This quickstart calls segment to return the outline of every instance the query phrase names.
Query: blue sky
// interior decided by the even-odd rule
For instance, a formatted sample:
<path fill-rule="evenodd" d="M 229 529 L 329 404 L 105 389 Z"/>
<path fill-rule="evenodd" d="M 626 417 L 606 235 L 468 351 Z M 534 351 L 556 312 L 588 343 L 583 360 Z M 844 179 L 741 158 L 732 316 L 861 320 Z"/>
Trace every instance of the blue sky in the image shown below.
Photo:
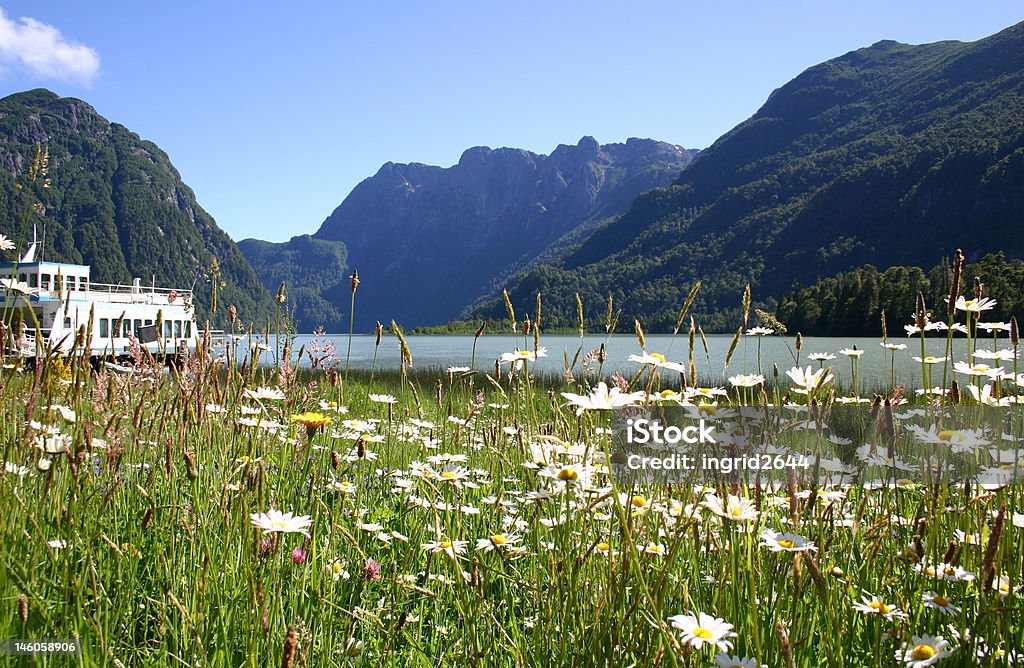
<path fill-rule="evenodd" d="M 973 41 L 1024 19 L 1021 2 L 874 1 L 840 2 L 643 1 L 639 2 L 419 2 L 388 0 L 366 3 L 177 2 L 0 2 L 0 95 L 40 86 L 88 101 L 106 118 L 124 125 L 164 148 L 202 204 L 231 236 L 284 240 L 295 234 L 312 233 L 358 182 L 371 175 L 386 161 L 452 165 L 470 145 L 515 146 L 542 153 L 590 134 L 603 144 L 638 135 L 701 149 L 756 111 L 770 92 L 809 66 L 885 38 L 914 44 L 947 39 Z"/>

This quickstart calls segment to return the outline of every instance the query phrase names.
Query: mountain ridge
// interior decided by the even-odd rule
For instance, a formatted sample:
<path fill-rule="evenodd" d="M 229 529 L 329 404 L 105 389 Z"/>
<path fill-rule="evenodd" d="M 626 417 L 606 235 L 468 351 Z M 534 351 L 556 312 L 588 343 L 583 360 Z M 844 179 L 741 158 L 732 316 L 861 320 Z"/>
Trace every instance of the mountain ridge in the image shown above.
<path fill-rule="evenodd" d="M 527 264 L 572 231 L 585 234 L 596 221 L 622 212 L 639 192 L 670 182 L 697 152 L 663 142 L 632 138 L 623 143 L 602 145 L 585 135 L 576 145 L 560 144 L 548 156 L 517 148 L 477 146 L 464 149 L 457 163 L 446 168 L 418 163 L 384 163 L 374 175 L 360 182 L 311 237 L 318 241 L 344 244 L 348 264 L 359 271 L 361 279 L 357 310 L 357 329 L 368 330 L 376 320 L 406 322 L 412 325 L 435 324 L 449 320 L 501 278 Z M 304 274 L 316 284 L 320 304 L 333 305 L 320 314 L 296 303 L 295 316 L 301 330 L 321 325 L 337 330 L 346 328 L 349 287 L 347 280 L 318 281 L 317 272 L 338 276 L 338 266 L 299 254 L 295 256 L 310 270 Z M 271 289 L 288 269 L 266 270 L 267 257 L 293 254 L 288 245 L 302 242 L 298 237 L 272 248 L 247 239 L 238 243 Z"/>
<path fill-rule="evenodd" d="M 24 245 L 35 225 L 42 233 L 48 260 L 89 264 L 94 282 L 128 284 L 134 276 L 148 279 L 155 274 L 159 284 L 196 289 L 197 317 L 225 324 L 228 305 L 235 305 L 243 322 L 262 321 L 272 312 L 272 301 L 234 243 L 201 206 L 165 153 L 124 126 L 107 120 L 83 99 L 60 97 L 47 89 L 36 89 L 0 98 L 0 232 Z M 47 180 L 28 183 L 24 178 L 41 146 L 48 156 Z M 217 314 L 212 313 L 215 280 L 220 308 Z"/>

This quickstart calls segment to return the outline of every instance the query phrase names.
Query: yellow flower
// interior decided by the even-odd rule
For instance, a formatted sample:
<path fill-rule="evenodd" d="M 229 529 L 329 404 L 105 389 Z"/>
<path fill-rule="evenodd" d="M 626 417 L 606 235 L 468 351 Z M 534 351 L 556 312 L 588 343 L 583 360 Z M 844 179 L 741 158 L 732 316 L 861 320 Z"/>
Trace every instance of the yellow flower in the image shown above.
<path fill-rule="evenodd" d="M 306 413 L 295 414 L 291 416 L 292 420 L 302 423 L 307 429 L 317 430 L 332 422 L 332 418 L 324 414 L 316 412 L 304 412 Z"/>

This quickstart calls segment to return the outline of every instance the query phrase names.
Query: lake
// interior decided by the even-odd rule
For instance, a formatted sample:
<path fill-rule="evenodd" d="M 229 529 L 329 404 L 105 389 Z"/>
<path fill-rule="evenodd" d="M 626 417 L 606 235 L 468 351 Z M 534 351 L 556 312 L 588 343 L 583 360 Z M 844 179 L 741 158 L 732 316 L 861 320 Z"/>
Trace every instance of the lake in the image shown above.
<path fill-rule="evenodd" d="M 881 347 L 879 338 L 850 338 L 805 337 L 800 355 L 801 366 L 819 364 L 808 360 L 809 353 L 829 353 L 837 356 L 823 364 L 832 366 L 838 382 L 847 388 L 851 382 L 850 359 L 838 352 L 854 346 L 865 351 L 859 361 L 858 373 L 862 390 L 888 385 L 894 353 Z M 760 372 L 770 378 L 773 364 L 777 364 L 781 375 L 795 365 L 794 337 L 742 337 L 731 360 L 727 375 L 758 372 L 758 343 L 760 339 Z M 470 365 L 474 336 L 411 336 L 406 336 L 416 369 Z M 607 360 L 604 367 L 608 375 L 617 370 L 628 376 L 640 367 L 627 359 L 630 354 L 641 354 L 635 335 L 620 334 L 611 336 L 588 335 L 583 339 L 584 353 L 607 343 Z M 533 347 L 532 338 L 527 342 L 522 336 L 492 335 L 480 336 L 476 347 L 475 368 L 493 373 L 494 363 L 503 353 Z M 571 361 L 582 342 L 577 335 L 542 335 L 540 345 L 547 348 L 547 357 L 540 358 L 535 367 L 544 372 L 558 373 L 564 370 L 566 353 Z M 694 357 L 701 378 L 722 378 L 723 365 L 732 339 L 731 335 L 709 335 L 707 356 L 697 336 Z M 895 382 L 920 387 L 921 365 L 911 357 L 920 354 L 920 339 L 903 337 L 889 339 L 890 343 L 906 344 L 907 349 L 895 351 Z M 668 361 L 686 362 L 688 355 L 688 338 L 682 334 L 674 338 L 670 335 L 647 335 L 647 351 L 661 353 Z M 374 363 L 376 338 L 371 335 L 357 335 L 352 338 L 350 363 L 352 369 L 369 369 Z M 400 357 L 397 337 L 385 335 L 376 353 L 376 369 L 398 369 Z M 347 335 L 321 337 L 318 341 L 333 343 L 340 365 L 344 367 L 348 342 Z M 946 343 L 946 338 L 928 338 L 926 354 L 942 357 Z M 953 339 L 954 361 L 966 359 L 966 338 Z M 295 352 L 314 341 L 311 335 L 299 335 L 295 341 Z M 269 340 L 271 350 L 262 354 L 262 364 L 274 365 L 273 340 Z M 993 349 L 992 338 L 982 338 L 977 348 Z M 1005 337 L 998 341 L 998 348 L 1008 347 Z M 309 366 L 308 357 L 304 357 L 303 366 Z M 942 364 L 935 367 L 941 377 Z"/>

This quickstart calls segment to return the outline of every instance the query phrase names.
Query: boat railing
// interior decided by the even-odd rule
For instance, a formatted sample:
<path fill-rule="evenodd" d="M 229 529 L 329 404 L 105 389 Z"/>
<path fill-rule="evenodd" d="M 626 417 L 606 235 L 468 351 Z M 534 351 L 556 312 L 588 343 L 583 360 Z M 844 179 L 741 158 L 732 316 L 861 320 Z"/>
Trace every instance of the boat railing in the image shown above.
<path fill-rule="evenodd" d="M 134 303 L 161 303 L 173 304 L 180 303 L 186 305 L 191 304 L 193 295 L 191 290 L 179 290 L 168 288 L 145 287 L 135 285 L 90 283 L 86 293 L 90 299 L 115 302 Z"/>

